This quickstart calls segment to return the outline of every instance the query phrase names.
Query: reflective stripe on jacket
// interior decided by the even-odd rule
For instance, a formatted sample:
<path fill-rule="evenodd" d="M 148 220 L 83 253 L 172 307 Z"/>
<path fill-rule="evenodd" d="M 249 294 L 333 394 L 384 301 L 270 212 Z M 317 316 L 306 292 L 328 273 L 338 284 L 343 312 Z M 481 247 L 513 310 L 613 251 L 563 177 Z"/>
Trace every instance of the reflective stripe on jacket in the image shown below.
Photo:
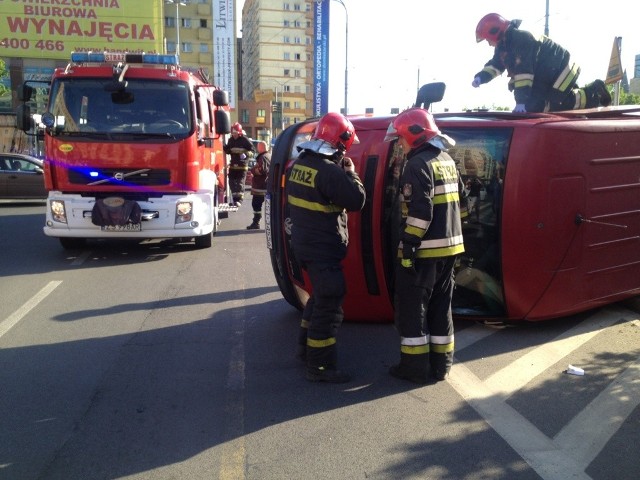
<path fill-rule="evenodd" d="M 308 259 L 333 261 L 344 259 L 348 242 L 347 211 L 360 211 L 364 205 L 365 199 L 364 188 L 357 174 L 346 172 L 327 157 L 311 151 L 303 151 L 287 173 L 286 192 L 292 226 L 292 242 L 296 254 Z"/>
<path fill-rule="evenodd" d="M 402 259 L 403 244 L 415 247 L 415 258 L 428 258 L 452 256 L 464 252 L 462 229 L 460 217 L 460 198 L 463 187 L 455 162 L 448 154 L 428 144 L 427 144 L 409 152 L 404 170 L 401 177 L 401 199 L 403 222 L 400 234 L 401 242 L 398 255 Z"/>

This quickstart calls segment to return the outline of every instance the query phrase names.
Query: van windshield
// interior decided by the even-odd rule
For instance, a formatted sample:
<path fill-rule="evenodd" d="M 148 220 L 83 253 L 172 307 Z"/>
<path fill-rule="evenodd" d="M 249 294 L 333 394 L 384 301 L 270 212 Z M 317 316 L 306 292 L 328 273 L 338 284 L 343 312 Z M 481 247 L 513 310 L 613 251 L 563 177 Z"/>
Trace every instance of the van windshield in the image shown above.
<path fill-rule="evenodd" d="M 455 269 L 456 286 L 452 303 L 454 315 L 473 317 L 500 317 L 506 314 L 503 292 L 503 284 L 500 260 L 500 226 L 503 184 L 512 132 L 512 128 L 442 128 L 443 132 L 452 137 L 457 143 L 448 152 L 457 165 L 465 186 L 465 198 L 461 199 L 461 210 L 465 252 L 460 257 Z M 392 271 L 397 252 L 400 217 L 398 196 L 399 182 L 405 159 L 398 143 L 392 149 L 387 175 L 384 218 L 385 230 L 388 234 L 387 243 L 389 247 L 387 262 L 388 268 Z"/>
<path fill-rule="evenodd" d="M 460 262 L 455 271 L 456 287 L 452 306 L 456 315 L 483 316 L 500 316 L 505 314 L 502 274 L 500 262 L 501 255 L 500 233 L 503 184 L 512 132 L 511 128 L 489 129 L 478 129 L 451 128 L 442 130 L 456 140 L 456 145 L 448 152 L 457 164 L 465 187 L 466 198 L 461 199 L 461 208 L 465 253 L 461 255 Z"/>
<path fill-rule="evenodd" d="M 94 78 L 70 78 L 61 80 L 55 83 L 51 92 L 49 110 L 55 117 L 55 130 L 58 135 L 82 133 L 116 134 L 186 135 L 191 131 L 191 114 L 188 85 L 183 82 L 128 79 L 125 90 L 115 91 L 109 87 L 112 79 Z"/>

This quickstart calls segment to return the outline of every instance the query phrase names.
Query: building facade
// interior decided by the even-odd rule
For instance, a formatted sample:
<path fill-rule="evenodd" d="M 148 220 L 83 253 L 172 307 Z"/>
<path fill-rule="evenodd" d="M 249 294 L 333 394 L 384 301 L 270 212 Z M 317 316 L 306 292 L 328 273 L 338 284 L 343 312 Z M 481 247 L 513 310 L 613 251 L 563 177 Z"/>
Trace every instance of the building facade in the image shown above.
<path fill-rule="evenodd" d="M 241 45 L 242 85 L 242 96 L 239 102 L 238 117 L 249 136 L 268 141 L 272 140 L 286 127 L 312 116 L 313 81 L 313 0 L 245 0 L 242 12 L 242 41 Z"/>

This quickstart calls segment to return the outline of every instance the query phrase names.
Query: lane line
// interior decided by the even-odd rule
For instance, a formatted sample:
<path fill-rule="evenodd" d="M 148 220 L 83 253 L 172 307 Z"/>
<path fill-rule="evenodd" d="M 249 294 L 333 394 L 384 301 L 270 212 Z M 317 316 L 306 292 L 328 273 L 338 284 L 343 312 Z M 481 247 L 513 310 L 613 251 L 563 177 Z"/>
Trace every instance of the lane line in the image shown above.
<path fill-rule="evenodd" d="M 505 399 L 522 388 L 534 378 L 548 369 L 575 350 L 590 340 L 606 328 L 622 320 L 630 321 L 638 316 L 627 309 L 611 308 L 603 308 L 574 327 L 548 342 L 529 352 L 485 379 L 485 384 L 494 392 L 501 395 Z"/>
<path fill-rule="evenodd" d="M 229 440 L 222 445 L 220 470 L 218 476 L 219 480 L 245 480 L 246 446 L 244 433 L 245 405 L 245 322 L 246 312 L 243 294 L 246 287 L 245 282 L 240 274 L 243 270 L 238 263 L 234 269 L 236 273 L 233 285 L 236 285 L 235 296 L 232 309 L 232 332 L 234 336 L 230 340 L 232 344 L 226 386 L 225 412 L 226 416 L 225 427 L 225 433 Z"/>
<path fill-rule="evenodd" d="M 91 254 L 93 252 L 90 250 L 86 250 L 88 251 L 83 251 L 71 264 L 71 266 L 79 266 L 83 264 Z"/>
<path fill-rule="evenodd" d="M 602 450 L 628 417 L 640 403 L 640 357 L 622 373 L 563 428 L 554 438 L 554 442 L 580 464 L 582 469 L 586 469 Z"/>
<path fill-rule="evenodd" d="M 60 285 L 63 281 L 51 281 L 35 295 L 24 304 L 17 310 L 3 321 L 0 324 L 0 338 L 12 328 L 35 307 Z"/>

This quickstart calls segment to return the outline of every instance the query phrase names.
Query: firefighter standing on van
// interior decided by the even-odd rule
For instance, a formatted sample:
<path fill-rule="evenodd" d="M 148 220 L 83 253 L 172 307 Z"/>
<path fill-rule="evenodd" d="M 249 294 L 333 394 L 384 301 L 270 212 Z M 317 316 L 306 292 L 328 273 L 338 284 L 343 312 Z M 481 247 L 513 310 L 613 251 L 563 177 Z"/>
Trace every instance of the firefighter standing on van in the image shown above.
<path fill-rule="evenodd" d="M 431 114 L 426 109 L 412 108 L 399 114 L 389 126 L 385 141 L 398 140 L 407 158 L 400 182 L 402 218 L 395 282 L 395 323 L 400 335 L 400 363 L 391 367 L 389 373 L 395 377 L 423 384 L 431 379 L 444 381 L 453 363 L 454 333 L 451 306 L 454 284 L 454 268 L 456 256 L 464 251 L 460 211 L 460 196 L 464 188 L 455 162 L 445 151 L 456 143 L 439 131 Z"/>
<path fill-rule="evenodd" d="M 252 223 L 246 227 L 249 230 L 255 230 L 260 228 L 260 223 L 262 216 L 262 208 L 266 193 L 266 187 L 271 158 L 268 149 L 267 143 L 263 141 L 258 141 L 256 145 L 257 155 L 255 165 L 250 169 L 253 176 L 251 183 L 253 218 Z"/>
<path fill-rule="evenodd" d="M 248 164 L 249 158 L 254 157 L 255 149 L 251 140 L 247 138 L 241 124 L 236 122 L 231 126 L 231 136 L 224 147 L 224 152 L 231 155 L 231 159 L 228 177 L 234 205 L 240 206 L 244 198 L 245 183 L 248 169 Z"/>
<path fill-rule="evenodd" d="M 611 97 L 603 81 L 598 79 L 583 88 L 577 88 L 577 80 L 581 69 L 570 60 L 570 53 L 561 46 L 544 36 L 537 40 L 530 32 L 518 29 L 522 20 L 508 20 L 494 12 L 484 16 L 479 22 L 476 29 L 476 39 L 478 43 L 485 40 L 495 48 L 493 58 L 486 63 L 483 69 L 474 76 L 472 86 L 476 88 L 500 75 L 506 70 L 509 77 L 509 90 L 513 91 L 516 103 L 515 112 L 536 112 L 580 109 L 611 105 Z"/>
<path fill-rule="evenodd" d="M 292 224 L 291 237 L 294 255 L 308 274 L 312 288 L 312 296 L 307 303 L 303 317 L 305 321 L 301 328 L 307 327 L 306 349 L 302 358 L 306 359 L 306 379 L 315 382 L 344 383 L 350 380 L 350 376 L 337 368 L 336 334 L 343 318 L 342 303 L 347 290 L 341 263 L 346 255 L 348 242 L 347 211 L 360 211 L 365 204 L 365 190 L 355 170 L 352 160 L 344 155 L 353 143 L 359 143 L 354 127 L 348 119 L 337 113 L 328 113 L 321 118 L 311 139 L 298 145 L 299 157 L 287 174 L 286 191 Z"/>

